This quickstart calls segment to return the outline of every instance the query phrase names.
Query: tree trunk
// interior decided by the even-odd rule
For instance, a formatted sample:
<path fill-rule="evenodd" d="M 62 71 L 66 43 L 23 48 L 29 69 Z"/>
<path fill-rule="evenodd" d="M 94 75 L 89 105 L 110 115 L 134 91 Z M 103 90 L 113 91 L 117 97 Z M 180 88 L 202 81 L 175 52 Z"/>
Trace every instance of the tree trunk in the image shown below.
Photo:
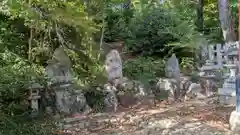
<path fill-rule="evenodd" d="M 221 24 L 222 31 L 225 43 L 226 42 L 236 41 L 235 40 L 236 36 L 234 30 L 232 20 L 230 4 L 229 0 L 218 0 L 219 10 L 219 17 Z"/>
<path fill-rule="evenodd" d="M 104 50 L 103 49 L 104 36 L 105 28 L 105 18 L 103 13 L 103 15 L 102 18 L 103 16 L 102 21 L 102 29 L 100 43 L 100 51 Z"/>
<path fill-rule="evenodd" d="M 204 4 L 204 0 L 198 0 L 197 7 L 197 20 L 196 25 L 197 23 L 197 29 L 198 31 L 203 33 L 204 31 L 204 16 L 203 12 Z M 200 52 L 197 56 L 198 56 L 200 61 L 205 61 L 202 59 L 205 59 L 201 56 Z"/>
<path fill-rule="evenodd" d="M 205 0 L 198 0 L 197 9 L 197 23 L 198 31 L 203 32 L 204 25 L 204 21 L 203 12 L 204 2 L 203 1 Z"/>

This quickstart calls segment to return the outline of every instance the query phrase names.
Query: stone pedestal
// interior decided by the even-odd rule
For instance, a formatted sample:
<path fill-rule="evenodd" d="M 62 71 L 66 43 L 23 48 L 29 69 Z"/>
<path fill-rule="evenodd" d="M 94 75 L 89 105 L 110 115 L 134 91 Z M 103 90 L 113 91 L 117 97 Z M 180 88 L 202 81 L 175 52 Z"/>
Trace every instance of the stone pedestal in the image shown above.
<path fill-rule="evenodd" d="M 199 77 L 203 77 L 207 79 L 212 79 L 216 78 L 216 73 L 220 67 L 219 65 L 215 65 L 213 61 L 211 60 L 206 60 L 205 66 L 204 64 L 200 69 L 200 71 L 201 71 L 199 75 L 201 76 Z"/>
<path fill-rule="evenodd" d="M 224 67 L 230 70 L 230 74 L 228 75 L 224 75 L 229 77 L 228 78 L 224 80 L 224 82 L 223 87 L 218 89 L 219 100 L 221 104 L 232 105 L 236 105 L 236 65 L 226 64 L 225 63 Z"/>
<path fill-rule="evenodd" d="M 229 122 L 230 126 L 230 129 L 234 132 L 239 133 L 240 131 L 240 113 L 239 113 L 235 111 L 234 110 L 231 114 Z"/>
<path fill-rule="evenodd" d="M 236 105 L 236 97 L 235 90 L 233 89 L 223 88 L 219 88 L 218 92 L 219 98 L 219 100 L 220 104 L 227 105 Z"/>
<path fill-rule="evenodd" d="M 219 98 L 220 104 L 229 105 L 236 105 L 236 91 L 235 82 L 232 80 L 225 80 L 224 85 L 223 83 L 223 88 L 219 88 L 218 91 Z"/>

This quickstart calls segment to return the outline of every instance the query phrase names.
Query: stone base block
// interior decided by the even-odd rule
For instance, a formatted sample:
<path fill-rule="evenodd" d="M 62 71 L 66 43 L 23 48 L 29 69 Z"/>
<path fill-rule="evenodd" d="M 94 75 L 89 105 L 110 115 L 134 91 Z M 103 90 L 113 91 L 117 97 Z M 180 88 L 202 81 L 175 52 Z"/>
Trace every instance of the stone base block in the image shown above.
<path fill-rule="evenodd" d="M 230 127 L 230 129 L 234 132 L 239 133 L 240 131 L 240 113 L 239 113 L 235 111 L 234 110 L 231 114 L 229 121 Z"/>
<path fill-rule="evenodd" d="M 219 95 L 219 100 L 220 104 L 227 105 L 236 105 L 236 97 L 235 96 L 223 95 Z"/>

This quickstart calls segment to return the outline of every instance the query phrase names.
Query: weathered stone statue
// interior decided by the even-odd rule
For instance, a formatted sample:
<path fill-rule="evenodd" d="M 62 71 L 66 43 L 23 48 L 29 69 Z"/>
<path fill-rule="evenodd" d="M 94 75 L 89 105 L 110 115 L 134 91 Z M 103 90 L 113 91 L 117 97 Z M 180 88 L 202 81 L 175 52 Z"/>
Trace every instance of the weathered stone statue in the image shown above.
<path fill-rule="evenodd" d="M 168 59 L 166 68 L 165 72 L 166 70 L 166 76 L 172 79 L 170 80 L 172 81 L 170 81 L 172 85 L 171 86 L 172 88 L 171 93 L 173 94 L 174 98 L 175 99 L 179 98 L 180 94 L 180 69 L 178 60 L 175 54 L 171 54 L 173 55 Z"/>
<path fill-rule="evenodd" d="M 116 92 L 117 94 L 117 87 L 121 84 L 122 80 L 122 61 L 121 57 L 119 53 L 116 49 L 111 49 L 107 54 L 105 60 L 105 69 L 107 73 L 108 82 L 110 82 L 104 86 L 105 94 L 104 102 L 105 106 L 105 111 L 109 112 L 110 111 L 116 111 L 117 109 L 118 102 Z"/>
<path fill-rule="evenodd" d="M 106 56 L 105 63 L 105 68 L 107 73 L 108 79 L 109 82 L 115 86 L 118 86 L 121 82 L 123 76 L 122 73 L 122 60 L 118 51 L 114 49 L 110 51 L 109 52 Z"/>
<path fill-rule="evenodd" d="M 170 78 L 180 78 L 180 69 L 179 62 L 175 54 L 171 54 L 173 55 L 168 59 L 166 69 L 166 76 Z"/>
<path fill-rule="evenodd" d="M 47 74 L 51 81 L 50 86 L 55 91 L 56 95 L 56 106 L 59 112 L 61 112 L 67 114 L 72 114 L 81 112 L 89 109 L 89 107 L 86 102 L 86 100 L 81 90 L 73 84 L 73 80 L 71 68 L 71 63 L 69 58 L 62 47 L 56 49 L 51 60 L 48 61 L 48 65 L 46 69 Z"/>
<path fill-rule="evenodd" d="M 69 58 L 65 52 L 64 52 L 63 48 L 57 48 L 55 51 L 51 60 L 48 60 L 48 66 L 46 67 L 46 71 L 48 76 L 51 80 L 51 83 L 58 83 L 62 82 L 66 83 L 67 82 L 71 82 L 72 80 L 71 66 L 71 62 Z"/>

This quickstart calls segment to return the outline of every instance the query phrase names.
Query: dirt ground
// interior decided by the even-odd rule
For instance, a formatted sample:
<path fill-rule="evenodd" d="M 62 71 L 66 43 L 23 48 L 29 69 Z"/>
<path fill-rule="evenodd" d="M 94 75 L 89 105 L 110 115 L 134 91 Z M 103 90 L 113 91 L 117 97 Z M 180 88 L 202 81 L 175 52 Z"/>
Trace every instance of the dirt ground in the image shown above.
<path fill-rule="evenodd" d="M 228 121 L 231 113 L 234 109 L 234 107 L 228 106 L 222 106 L 216 103 L 210 103 L 209 100 L 198 100 L 194 101 L 189 101 L 181 103 L 172 103 L 170 104 L 166 101 L 160 102 L 153 106 L 147 105 L 143 106 L 138 106 L 130 109 L 126 109 L 120 108 L 118 113 L 111 114 L 107 113 L 97 114 L 92 114 L 88 116 L 76 118 L 72 118 L 75 122 L 71 123 L 64 131 L 66 135 L 238 135 L 230 132 Z"/>

